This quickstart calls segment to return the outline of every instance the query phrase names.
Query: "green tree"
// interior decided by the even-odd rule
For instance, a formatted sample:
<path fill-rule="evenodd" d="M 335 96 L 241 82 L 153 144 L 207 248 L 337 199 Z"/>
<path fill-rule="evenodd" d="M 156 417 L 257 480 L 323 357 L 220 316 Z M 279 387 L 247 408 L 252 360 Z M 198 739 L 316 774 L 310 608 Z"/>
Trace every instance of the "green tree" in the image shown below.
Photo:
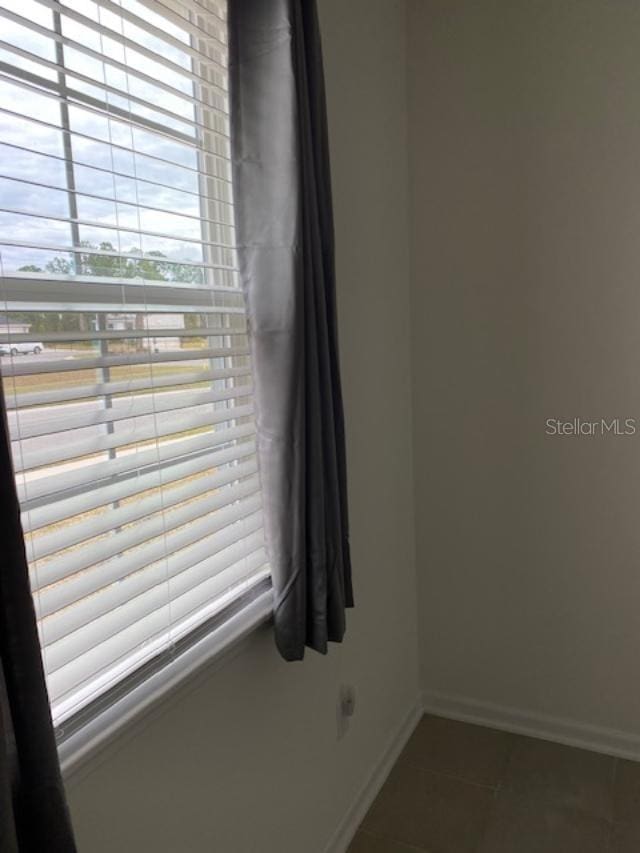
<path fill-rule="evenodd" d="M 64 276 L 81 276 L 128 279 L 141 278 L 150 281 L 176 281 L 186 283 L 197 283 L 202 281 L 202 269 L 196 266 L 171 262 L 161 251 L 152 251 L 145 253 L 134 247 L 122 254 L 108 241 L 103 241 L 97 246 L 88 241 L 83 241 L 78 249 L 67 257 L 58 255 L 46 262 L 44 268 L 34 264 L 24 265 L 17 271 Z M 76 312 L 15 312 L 10 318 L 15 322 L 29 323 L 34 334 L 59 331 L 86 331 L 87 316 Z M 188 328 L 198 328 L 200 319 L 196 316 L 187 315 L 184 320 Z"/>

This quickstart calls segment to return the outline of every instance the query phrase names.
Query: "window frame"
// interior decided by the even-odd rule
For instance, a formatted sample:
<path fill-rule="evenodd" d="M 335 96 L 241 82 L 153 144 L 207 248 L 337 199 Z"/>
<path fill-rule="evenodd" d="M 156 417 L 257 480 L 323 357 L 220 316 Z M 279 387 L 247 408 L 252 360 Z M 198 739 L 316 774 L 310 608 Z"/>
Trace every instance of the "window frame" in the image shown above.
<path fill-rule="evenodd" d="M 270 619 L 273 607 L 270 577 L 261 579 L 219 612 L 131 673 L 131 684 L 127 676 L 63 720 L 56 728 L 60 758 L 65 775 L 74 772 L 78 765 L 148 710 L 173 693 L 204 668 L 224 661 L 230 653 L 258 627 Z M 203 205 L 212 205 L 206 190 L 200 198 L 201 222 L 204 243 L 214 245 L 207 228 L 214 217 Z M 64 56 L 61 43 L 56 41 L 56 62 L 59 66 L 58 79 L 61 94 L 66 91 Z M 75 186 L 69 183 L 67 190 L 70 205 L 68 222 L 73 231 L 78 215 L 77 206 L 74 213 Z M 200 102 L 196 108 L 196 124 L 215 126 L 215 120 L 198 111 L 203 106 Z M 61 36 L 60 11 L 46 2 L 52 13 L 55 33 Z M 172 11 L 164 3 L 151 0 L 140 0 L 152 9 Z M 208 150 L 203 144 L 198 150 L 198 160 L 216 154 L 214 149 Z M 62 137 L 69 144 L 71 129 L 62 116 Z M 65 144 L 65 166 L 74 159 L 69 145 Z M 199 182 L 207 180 L 206 172 L 199 167 Z M 197 9 L 199 4 L 181 0 L 182 5 Z M 73 245 L 77 249 L 81 242 L 78 235 L 74 234 Z M 197 36 L 191 36 L 191 47 L 197 47 Z M 61 102 L 61 113 L 67 108 L 64 98 Z M 166 658 L 160 665 L 158 658 Z"/>
<path fill-rule="evenodd" d="M 91 761 L 137 725 L 146 724 L 150 716 L 162 712 L 169 702 L 179 699 L 200 680 L 209 677 L 247 647 L 258 631 L 271 623 L 273 615 L 273 597 L 269 580 L 255 588 L 254 592 L 237 601 L 237 606 L 218 621 L 210 625 L 207 633 L 164 667 L 154 672 L 111 704 L 94 714 L 71 731 L 56 731 L 59 758 L 63 777 L 66 781 L 72 780 Z"/>

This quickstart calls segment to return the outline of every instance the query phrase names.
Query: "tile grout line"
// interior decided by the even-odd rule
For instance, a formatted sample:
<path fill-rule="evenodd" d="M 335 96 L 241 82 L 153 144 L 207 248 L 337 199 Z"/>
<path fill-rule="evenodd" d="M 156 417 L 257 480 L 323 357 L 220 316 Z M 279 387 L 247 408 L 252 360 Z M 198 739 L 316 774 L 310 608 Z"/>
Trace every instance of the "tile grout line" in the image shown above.
<path fill-rule="evenodd" d="M 606 845 L 606 853 L 610 853 L 612 847 L 615 822 L 615 790 L 620 759 L 618 757 L 614 757 L 611 782 L 611 819 L 607 836 Z"/>
<path fill-rule="evenodd" d="M 618 769 L 620 761 L 619 757 L 614 757 L 614 761 L 612 773 L 611 786 L 611 793 L 612 809 L 611 814 L 612 822 L 616 821 L 615 820 L 615 788 L 617 780 Z"/>
<path fill-rule="evenodd" d="M 504 760 L 501 773 L 493 789 L 493 801 L 487 814 L 483 829 L 477 843 L 474 853 L 482 853 L 483 848 L 489 832 L 489 828 L 497 806 L 499 796 L 504 787 L 504 780 L 511 762 L 512 756 L 516 747 L 516 740 L 511 743 Z"/>
<path fill-rule="evenodd" d="M 459 776 L 429 769 L 424 767 L 405 757 L 403 762 L 424 774 L 446 779 L 486 791 L 491 791 L 494 802 L 497 796 L 499 783 L 492 785 L 482 783 L 474 782 Z M 386 840 L 392 841 L 418 853 L 430 853 L 429 848 L 418 847 L 392 835 L 365 828 L 361 825 L 358 829 L 358 832 Z M 483 842 L 487 828 L 485 824 L 478 842 L 478 846 L 475 848 L 474 853 L 480 850 L 480 846 Z M 396 768 L 400 760 L 400 757 L 392 769 Z M 487 815 L 487 825 L 489 821 L 489 815 Z"/>
<path fill-rule="evenodd" d="M 517 735 L 510 738 L 511 741 L 507 751 L 503 765 L 502 772 L 496 786 L 496 799 L 501 792 L 505 787 L 505 778 L 508 772 L 515 752 L 518 744 L 518 738 L 521 737 Z"/>
<path fill-rule="evenodd" d="M 492 802 L 489 808 L 476 845 L 473 849 L 473 853 L 482 853 L 483 849 L 500 794 L 504 792 L 515 791 L 509 784 L 509 772 L 517 746 L 517 740 L 514 740 L 505 751 L 504 761 L 493 783 L 475 781 L 458 774 L 435 769 L 425 766 L 406 754 L 401 754 L 391 770 L 396 769 L 401 762 L 412 768 L 425 778 L 450 780 L 471 789 L 492 791 Z M 610 812 L 608 818 L 600 816 L 606 826 L 602 826 L 603 834 L 602 853 L 612 853 L 615 838 L 616 816 L 616 790 L 620 769 L 621 757 L 608 755 L 612 760 L 609 771 L 608 789 L 610 800 Z M 413 850 L 417 853 L 428 853 L 429 849 L 406 841 L 391 834 L 367 828 L 360 825 L 359 831 L 374 838 L 385 839 L 407 848 L 408 853 Z M 596 813 L 589 809 L 574 806 L 567 810 L 577 814 L 597 817 Z M 543 795 L 541 797 L 542 802 L 552 802 Z M 579 746 L 570 748 L 585 752 Z M 531 793 L 526 793 L 522 794 L 529 800 Z M 596 753 L 606 758 L 608 753 Z M 602 782 L 607 782 L 600 776 Z"/>
<path fill-rule="evenodd" d="M 404 759 L 405 763 L 425 774 L 430 774 L 466 784 L 478 788 L 491 790 L 496 793 L 499 786 L 499 782 L 494 785 L 487 783 L 476 782 L 455 774 L 448 773 L 427 768 L 410 759 L 405 757 Z M 394 769 L 398 765 L 394 765 Z"/>
<path fill-rule="evenodd" d="M 474 853 L 480 853 L 486 836 L 491 818 L 491 813 L 495 805 L 499 793 L 501 788 L 501 778 L 494 784 L 481 783 L 473 781 L 457 775 L 431 769 L 423 767 L 406 756 L 403 760 L 409 765 L 420 772 L 438 777 L 447 779 L 484 790 L 491 791 L 493 801 L 487 813 L 486 820 L 476 844 L 474 848 Z M 511 756 L 511 749 L 504 763 L 502 775 L 505 773 Z M 390 836 L 384 836 L 391 840 L 407 845 L 400 839 L 394 838 Z M 423 848 L 414 848 L 421 853 L 426 849 Z"/>
<path fill-rule="evenodd" d="M 393 836 L 368 829 L 359 828 L 356 834 L 361 833 L 369 836 L 387 841 L 391 841 L 405 847 L 410 851 L 415 851 L 415 853 L 431 853 L 427 848 L 420 847 L 402 840 Z"/>

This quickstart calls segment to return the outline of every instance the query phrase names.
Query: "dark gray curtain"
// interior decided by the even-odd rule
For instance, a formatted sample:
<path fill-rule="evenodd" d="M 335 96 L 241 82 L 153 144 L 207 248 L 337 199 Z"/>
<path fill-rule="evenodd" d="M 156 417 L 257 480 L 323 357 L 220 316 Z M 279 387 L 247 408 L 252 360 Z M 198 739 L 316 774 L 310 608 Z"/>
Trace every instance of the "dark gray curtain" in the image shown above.
<path fill-rule="evenodd" d="M 7 853 L 73 853 L 75 847 L 60 772 L 44 677 L 32 598 L 10 451 L 4 399 L 0 381 L 0 541 L 2 549 L 0 572 L 0 852 Z"/>
<path fill-rule="evenodd" d="M 285 660 L 302 659 L 306 645 L 325 654 L 328 641 L 342 641 L 345 629 L 345 608 L 353 604 L 348 538 L 344 427 L 337 347 L 333 229 L 323 69 L 316 6 L 311 0 L 231 0 L 229 7 L 232 142 L 236 220 L 241 275 L 247 302 L 255 382 L 259 459 L 264 492 L 266 536 L 274 583 L 276 643 Z"/>

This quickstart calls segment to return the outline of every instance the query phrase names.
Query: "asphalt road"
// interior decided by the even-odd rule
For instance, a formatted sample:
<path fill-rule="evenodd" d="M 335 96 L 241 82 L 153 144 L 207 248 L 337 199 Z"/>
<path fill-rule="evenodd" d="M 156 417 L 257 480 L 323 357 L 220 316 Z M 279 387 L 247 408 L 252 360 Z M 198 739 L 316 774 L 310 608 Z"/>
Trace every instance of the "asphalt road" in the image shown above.
<path fill-rule="evenodd" d="M 158 426 L 166 425 L 167 418 L 180 417 L 188 413 L 189 409 L 183 406 L 164 412 L 135 414 L 151 400 L 149 396 L 135 395 L 116 397 L 108 410 L 103 398 L 23 409 L 19 412 L 8 411 L 10 433 L 14 442 L 14 452 L 20 453 L 19 438 L 25 451 L 38 453 L 50 447 L 53 442 L 63 447 L 70 445 L 71 452 L 92 453 L 102 449 L 106 435 L 122 435 L 124 445 L 151 438 Z M 16 356 L 13 360 L 19 365 L 24 359 L 46 361 L 78 357 L 78 350 L 45 350 L 37 355 L 32 354 Z M 153 399 L 158 405 L 164 396 L 178 393 L 175 388 L 168 391 L 156 390 Z M 43 419 L 47 419 L 45 435 L 29 436 L 29 432 L 35 428 L 43 426 Z M 216 406 L 212 403 L 196 407 L 199 414 L 216 411 Z M 101 420 L 107 412 L 111 415 L 121 415 L 120 419 L 106 423 Z M 12 360 L 10 356 L 0 358 L 0 366 Z M 191 397 L 194 389 L 184 389 L 185 397 Z M 74 467 L 81 463 L 70 460 L 66 465 Z M 42 475 L 42 469 L 39 474 L 34 472 L 35 477 Z"/>
<path fill-rule="evenodd" d="M 17 363 L 24 359 L 44 361 L 70 358 L 79 355 L 78 350 L 55 349 L 57 350 L 45 349 L 42 352 L 36 355 L 32 353 L 25 355 L 20 354 L 14 357 Z M 0 364 L 8 364 L 12 362 L 12 358 L 10 355 L 0 356 Z"/>

